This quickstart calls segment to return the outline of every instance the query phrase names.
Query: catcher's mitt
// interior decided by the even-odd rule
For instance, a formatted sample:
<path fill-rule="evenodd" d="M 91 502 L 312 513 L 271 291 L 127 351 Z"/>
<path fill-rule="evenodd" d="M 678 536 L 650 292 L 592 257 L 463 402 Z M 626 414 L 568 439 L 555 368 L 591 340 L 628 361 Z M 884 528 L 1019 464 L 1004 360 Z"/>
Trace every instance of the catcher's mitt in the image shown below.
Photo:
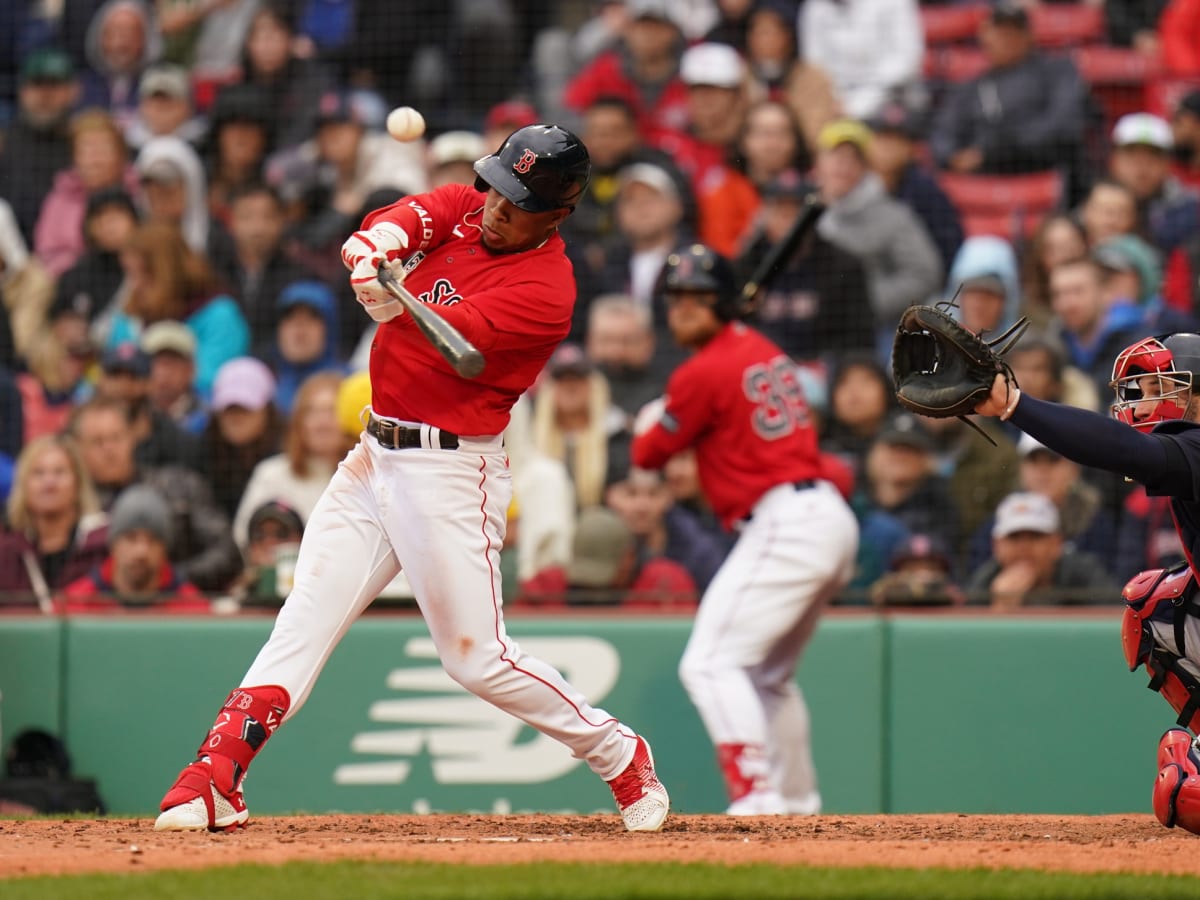
<path fill-rule="evenodd" d="M 1029 323 L 1024 317 L 994 339 L 986 340 L 965 328 L 946 311 L 955 305 L 950 301 L 931 306 L 916 305 L 909 307 L 901 316 L 894 341 L 892 362 L 897 401 L 910 411 L 933 418 L 966 417 L 989 395 L 996 374 L 1002 373 L 1011 385 L 1016 383 L 1011 368 L 1001 357 L 1021 337 Z"/>

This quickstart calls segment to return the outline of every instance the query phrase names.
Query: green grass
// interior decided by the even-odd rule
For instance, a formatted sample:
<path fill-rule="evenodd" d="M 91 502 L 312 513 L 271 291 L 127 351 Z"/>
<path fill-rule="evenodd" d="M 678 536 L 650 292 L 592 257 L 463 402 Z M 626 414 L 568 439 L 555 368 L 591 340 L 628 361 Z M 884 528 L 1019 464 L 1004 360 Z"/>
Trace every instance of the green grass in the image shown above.
<path fill-rule="evenodd" d="M 665 864 L 637 865 L 548 864 L 499 866 L 346 862 L 326 864 L 299 863 L 276 867 L 253 865 L 203 870 L 0 880 L 0 896 L 7 900 L 110 900 L 193 900 L 204 897 L 285 897 L 291 900 L 382 900 L 534 898 L 568 898 L 572 900 L 617 900 L 621 898 L 689 898 L 723 900 L 730 898 L 887 898 L 891 900 L 933 900 L 939 898 L 1012 898 L 1022 900 L 1075 900 L 1079 898 L 1200 898 L 1200 882 L 1191 877 L 1087 875 L 1017 871 L 864 868 L 860 869 Z"/>

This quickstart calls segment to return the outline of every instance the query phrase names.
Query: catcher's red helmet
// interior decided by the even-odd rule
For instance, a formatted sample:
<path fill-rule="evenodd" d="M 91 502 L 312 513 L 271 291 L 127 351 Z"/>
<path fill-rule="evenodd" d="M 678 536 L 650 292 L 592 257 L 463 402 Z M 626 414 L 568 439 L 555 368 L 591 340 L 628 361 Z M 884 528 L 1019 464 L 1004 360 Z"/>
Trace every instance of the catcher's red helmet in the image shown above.
<path fill-rule="evenodd" d="M 1185 332 L 1142 339 L 1127 347 L 1115 359 L 1111 384 L 1116 396 L 1111 411 L 1115 418 L 1140 430 L 1148 431 L 1162 421 L 1182 419 L 1186 413 L 1194 384 L 1200 382 L 1200 335 Z"/>

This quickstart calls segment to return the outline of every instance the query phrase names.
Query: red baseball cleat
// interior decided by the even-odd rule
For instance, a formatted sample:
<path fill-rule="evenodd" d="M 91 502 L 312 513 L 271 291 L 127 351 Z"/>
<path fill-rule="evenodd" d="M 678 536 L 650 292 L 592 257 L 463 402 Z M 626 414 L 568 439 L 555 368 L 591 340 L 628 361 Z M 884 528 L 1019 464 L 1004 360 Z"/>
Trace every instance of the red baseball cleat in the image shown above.
<path fill-rule="evenodd" d="M 232 768 L 232 763 L 220 757 L 202 757 L 183 769 L 176 782 L 163 798 L 160 807 L 162 811 L 155 823 L 155 831 L 193 831 L 197 830 L 228 831 L 245 824 L 249 815 L 239 783 L 226 792 L 217 787 L 214 765 Z M 232 784 L 235 778 L 221 779 Z"/>
<path fill-rule="evenodd" d="M 652 754 L 646 741 L 639 736 L 636 741 L 635 753 L 630 763 L 620 775 L 608 782 L 627 830 L 652 832 L 661 829 L 669 810 L 669 798 L 666 790 L 655 773 Z"/>

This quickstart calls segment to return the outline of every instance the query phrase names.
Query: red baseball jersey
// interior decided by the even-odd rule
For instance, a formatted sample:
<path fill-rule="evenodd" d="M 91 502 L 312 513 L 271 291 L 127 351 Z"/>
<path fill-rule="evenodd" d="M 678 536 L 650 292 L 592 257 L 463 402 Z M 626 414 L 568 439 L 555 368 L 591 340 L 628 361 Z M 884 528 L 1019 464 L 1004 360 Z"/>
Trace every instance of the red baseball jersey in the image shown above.
<path fill-rule="evenodd" d="M 817 438 L 794 362 L 768 338 L 739 322 L 729 324 L 674 372 L 667 383 L 663 419 L 633 440 L 632 463 L 641 468 L 659 468 L 676 452 L 695 445 L 700 485 L 726 528 L 747 515 L 763 494 L 777 485 L 822 477 Z"/>
<path fill-rule="evenodd" d="M 494 254 L 482 245 L 480 224 L 485 195 L 471 187 L 455 184 L 403 199 L 366 216 L 364 230 L 384 221 L 395 223 L 410 236 L 404 285 L 422 302 L 437 305 L 439 313 L 484 354 L 487 364 L 481 376 L 470 380 L 460 377 L 423 336 L 409 314 L 380 325 L 369 356 L 373 407 L 380 416 L 426 423 L 457 434 L 486 435 L 501 433 L 508 423 L 511 407 L 535 380 L 556 346 L 569 332 L 576 291 L 572 268 L 557 232 L 538 247 L 518 253 Z"/>

